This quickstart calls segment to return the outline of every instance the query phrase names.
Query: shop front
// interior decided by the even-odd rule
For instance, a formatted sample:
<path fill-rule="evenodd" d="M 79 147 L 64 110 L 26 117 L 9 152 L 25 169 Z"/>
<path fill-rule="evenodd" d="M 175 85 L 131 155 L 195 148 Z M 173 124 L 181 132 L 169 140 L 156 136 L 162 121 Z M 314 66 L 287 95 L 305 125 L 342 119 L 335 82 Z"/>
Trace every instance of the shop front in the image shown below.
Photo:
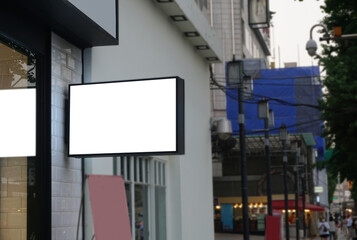
<path fill-rule="evenodd" d="M 115 0 L 88 1 L 68 0 L 35 1 L 16 0 L 5 0 L 0 2 L 0 97 L 10 90 L 32 92 L 28 98 L 13 97 L 16 101 L 0 101 L 0 141 L 0 172 L 1 176 L 0 197 L 0 239 L 33 240 L 92 239 L 95 235 L 90 210 L 89 194 L 82 196 L 87 174 L 121 175 L 124 180 L 130 220 L 132 239 L 211 239 L 213 235 L 211 203 L 212 193 L 210 154 L 210 129 L 209 61 L 219 61 L 222 54 L 221 41 L 197 7 L 188 1 L 156 1 L 124 0 L 119 2 Z M 69 85 L 99 82 L 110 82 L 135 79 L 164 78 L 176 75 L 185 79 L 185 110 L 184 115 L 186 149 L 180 156 L 154 155 L 136 156 L 116 155 L 99 159 L 68 156 L 68 107 Z M 141 108 L 137 128 L 142 127 L 144 122 L 148 122 L 147 108 Z M 14 143 L 13 153 L 1 153 L 8 142 Z M 196 37 L 185 36 L 184 31 L 201 33 Z M 151 131 L 150 136 L 156 136 L 158 128 L 151 125 Z M 105 120 L 113 119 L 114 112 L 104 116 Z M 25 138 L 24 132 L 31 130 L 30 138 Z M 4 139 L 4 130 L 10 130 L 10 134 Z M 142 133 L 133 137 L 134 141 L 142 137 Z M 29 151 L 22 151 L 22 147 L 30 147 Z M 180 28 L 183 23 L 190 28 Z M 197 221 L 202 224 L 192 228 Z M 154 140 L 150 138 L 142 146 Z M 113 143 L 119 138 L 116 133 Z M 119 46 L 119 28 L 121 37 Z"/>
<path fill-rule="evenodd" d="M 52 191 L 58 191 L 57 186 L 52 182 L 57 175 L 52 173 L 54 167 L 52 163 L 54 146 L 59 144 L 55 140 L 55 131 L 63 136 L 64 132 L 51 122 L 54 120 L 52 109 L 54 84 L 53 74 L 54 70 L 54 61 L 53 37 L 55 32 L 65 39 L 74 43 L 78 49 L 99 45 L 113 44 L 117 43 L 116 36 L 110 36 L 102 31 L 100 26 L 96 24 L 68 1 L 25 1 L 21 0 L 9 1 L 5 0 L 0 3 L 0 132 L 0 184 L 0 239 L 12 239 L 16 240 L 25 239 L 33 240 L 38 239 L 56 239 L 52 225 L 57 216 L 53 217 L 52 211 L 54 204 L 53 199 L 56 195 Z M 64 106 L 65 96 L 58 103 Z M 64 128 L 64 118 L 61 124 Z M 74 60 L 72 65 L 78 62 Z M 65 156 L 62 163 L 66 161 Z M 65 65 L 70 64 L 66 61 Z"/>
<path fill-rule="evenodd" d="M 243 210 L 243 205 L 239 199 L 235 201 L 229 201 L 233 199 L 227 199 L 221 198 L 219 204 L 214 205 L 215 216 L 215 232 L 222 232 L 243 233 L 243 215 L 242 208 Z M 248 209 L 249 217 L 249 227 L 250 233 L 260 235 L 264 235 L 265 231 L 265 218 L 267 214 L 267 209 L 266 200 L 262 197 L 249 197 L 248 203 L 249 203 Z"/>
<path fill-rule="evenodd" d="M 226 199 L 222 198 L 217 200 L 214 207 L 215 215 L 215 232 L 238 233 L 244 232 L 242 226 L 243 222 L 242 203 L 236 202 L 232 202 L 232 199 Z M 267 204 L 262 197 L 250 197 L 248 212 L 249 214 L 249 229 L 251 234 L 264 235 L 265 233 L 267 210 Z M 304 226 L 303 219 L 305 219 L 305 225 L 306 231 L 316 225 L 319 215 L 325 211 L 325 208 L 321 206 L 309 203 L 305 203 L 305 209 L 303 209 L 303 204 L 300 198 L 299 204 L 300 230 L 303 231 Z M 296 219 L 295 200 L 288 200 L 288 206 L 289 220 L 288 218 L 289 226 L 290 236 L 294 237 L 296 232 Z M 273 211 L 273 215 L 281 216 L 281 226 L 283 232 L 285 230 L 283 223 L 285 223 L 285 207 L 284 200 L 273 200 L 272 205 Z M 305 218 L 303 218 L 302 216 L 303 212 Z M 257 201 L 261 199 L 261 202 Z"/>

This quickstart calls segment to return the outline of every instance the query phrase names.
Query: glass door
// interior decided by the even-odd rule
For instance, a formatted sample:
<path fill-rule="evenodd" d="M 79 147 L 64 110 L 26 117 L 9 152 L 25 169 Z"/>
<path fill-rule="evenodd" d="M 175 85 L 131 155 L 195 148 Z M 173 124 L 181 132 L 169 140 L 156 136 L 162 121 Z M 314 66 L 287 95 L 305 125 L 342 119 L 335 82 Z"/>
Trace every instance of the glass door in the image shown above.
<path fill-rule="evenodd" d="M 12 42 L 0 38 L 0 239 L 11 239 L 16 240 L 31 239 L 35 239 L 35 233 L 31 234 L 28 230 L 28 200 L 30 193 L 32 200 L 35 196 L 33 189 L 36 183 L 36 166 L 35 162 L 36 150 L 36 59 L 34 54 L 29 51 L 18 46 Z"/>

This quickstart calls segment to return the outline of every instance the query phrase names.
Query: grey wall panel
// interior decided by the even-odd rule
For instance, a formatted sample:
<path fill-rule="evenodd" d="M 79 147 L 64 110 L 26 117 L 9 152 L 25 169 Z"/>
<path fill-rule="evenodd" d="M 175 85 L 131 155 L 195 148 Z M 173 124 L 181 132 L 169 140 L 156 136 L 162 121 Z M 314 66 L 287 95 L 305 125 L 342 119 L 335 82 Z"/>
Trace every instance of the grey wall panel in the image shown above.
<path fill-rule="evenodd" d="M 110 34 L 114 37 L 116 37 L 116 0 L 99 0 L 101 1 L 95 0 L 67 0 L 72 4 L 90 18 Z"/>

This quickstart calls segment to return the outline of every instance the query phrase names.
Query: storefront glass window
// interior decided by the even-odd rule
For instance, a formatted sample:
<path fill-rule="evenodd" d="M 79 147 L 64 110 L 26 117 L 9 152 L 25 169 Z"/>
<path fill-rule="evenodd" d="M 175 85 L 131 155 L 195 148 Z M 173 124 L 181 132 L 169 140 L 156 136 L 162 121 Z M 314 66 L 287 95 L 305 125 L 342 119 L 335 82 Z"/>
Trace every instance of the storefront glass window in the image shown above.
<path fill-rule="evenodd" d="M 28 239 L 31 234 L 27 232 L 28 224 L 28 201 L 31 201 L 28 196 L 33 196 L 31 193 L 34 189 L 36 181 L 35 157 L 23 157 L 7 157 L 0 158 L 0 239 L 12 239 L 17 240 Z M 18 46 L 12 42 L 0 39 L 0 90 L 19 89 L 36 88 L 36 63 L 34 54 Z M 25 117 L 22 119 L 17 119 L 16 123 L 29 128 L 35 126 L 27 126 L 29 121 Z M 3 108 L 10 104 L 7 102 L 1 102 Z M 10 109 L 15 113 L 18 109 Z M 18 133 L 14 132 L 13 134 L 18 136 Z M 15 148 L 15 156 L 17 150 Z"/>
<path fill-rule="evenodd" d="M 154 172 L 155 176 L 157 176 L 155 179 L 155 212 L 156 234 L 156 239 L 159 240 L 165 240 L 166 238 L 166 183 L 166 178 L 165 180 L 166 172 L 166 166 L 164 162 L 156 161 L 154 163 L 154 168 L 155 168 Z"/>
<path fill-rule="evenodd" d="M 146 240 L 151 239 L 162 240 L 166 240 L 166 162 L 155 158 L 147 157 L 122 156 L 112 158 L 112 165 L 107 161 L 111 160 L 107 158 L 97 159 L 93 158 L 89 159 L 85 159 L 85 164 L 86 174 L 106 174 L 111 173 L 121 175 L 125 182 L 125 187 L 128 210 L 132 235 L 134 240 Z M 85 239 L 90 239 L 95 234 L 91 217 L 90 201 L 88 201 L 88 194 L 86 194 L 85 217 Z"/>
<path fill-rule="evenodd" d="M 135 188 L 135 239 L 138 240 L 144 240 L 148 239 L 148 200 L 147 187 L 143 185 L 136 185 Z"/>
<path fill-rule="evenodd" d="M 125 190 L 127 199 L 127 203 L 129 215 L 130 222 L 132 222 L 131 209 L 131 197 L 130 188 L 130 184 L 125 184 Z"/>

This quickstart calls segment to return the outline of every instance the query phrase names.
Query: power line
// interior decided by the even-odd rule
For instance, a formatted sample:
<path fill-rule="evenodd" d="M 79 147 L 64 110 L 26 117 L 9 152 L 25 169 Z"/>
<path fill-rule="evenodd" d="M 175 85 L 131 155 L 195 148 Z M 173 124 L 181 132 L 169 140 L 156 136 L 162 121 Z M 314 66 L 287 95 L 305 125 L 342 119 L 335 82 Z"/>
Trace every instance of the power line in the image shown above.
<path fill-rule="evenodd" d="M 325 119 L 320 118 L 312 120 L 311 120 L 295 124 L 292 124 L 285 127 L 289 128 L 298 127 L 300 126 L 309 125 L 317 124 L 319 122 L 323 123 L 326 120 L 328 121 L 329 119 Z M 357 108 L 352 108 L 354 109 L 349 109 L 335 115 L 334 117 L 338 117 L 340 115 L 348 114 L 357 112 Z M 246 132 L 248 133 L 246 134 L 263 133 L 265 132 L 265 130 L 251 130 Z M 275 127 L 277 128 L 272 128 L 268 130 L 270 131 L 275 131 L 280 129 L 280 127 Z M 235 131 L 234 134 L 239 134 L 239 131 Z"/>
<path fill-rule="evenodd" d="M 287 86 L 304 87 L 321 87 L 321 84 L 316 84 L 310 83 L 312 84 L 307 83 L 303 84 L 304 83 L 271 83 L 265 82 L 267 83 L 258 82 L 254 82 L 254 85 L 263 86 Z M 225 83 L 225 81 L 216 81 L 219 83 Z M 230 89 L 235 89 L 237 88 L 229 87 L 227 88 Z"/>
<path fill-rule="evenodd" d="M 264 80 L 287 80 L 285 81 L 291 80 L 289 81 L 296 79 L 310 79 L 312 78 L 321 79 L 321 76 L 319 75 L 311 75 L 309 76 L 288 76 L 270 77 L 257 77 L 252 79 L 255 80 L 259 80 L 257 81 Z M 225 76 L 221 76 L 223 77 L 214 77 L 217 79 L 226 79 Z M 231 78 L 237 80 L 239 80 L 236 78 Z"/>
<path fill-rule="evenodd" d="M 273 98 L 268 96 L 256 94 L 253 93 L 252 95 L 257 97 L 264 98 L 264 100 L 271 101 L 275 101 L 283 105 L 294 106 L 302 106 L 314 108 L 319 109 L 321 108 L 317 105 L 308 104 L 300 103 L 292 103 L 287 101 L 281 100 L 283 99 Z M 220 85 L 217 89 L 221 90 L 228 96 L 234 100 L 238 101 L 238 96 L 232 95 L 231 92 L 227 92 L 227 88 L 224 87 Z M 244 103 L 253 104 L 258 103 L 256 102 L 250 102 L 244 101 Z M 250 92 L 244 91 L 242 92 L 246 94 L 251 94 Z M 254 101 L 259 101 L 262 99 L 257 99 Z M 216 83 L 215 85 L 217 86 Z"/>

